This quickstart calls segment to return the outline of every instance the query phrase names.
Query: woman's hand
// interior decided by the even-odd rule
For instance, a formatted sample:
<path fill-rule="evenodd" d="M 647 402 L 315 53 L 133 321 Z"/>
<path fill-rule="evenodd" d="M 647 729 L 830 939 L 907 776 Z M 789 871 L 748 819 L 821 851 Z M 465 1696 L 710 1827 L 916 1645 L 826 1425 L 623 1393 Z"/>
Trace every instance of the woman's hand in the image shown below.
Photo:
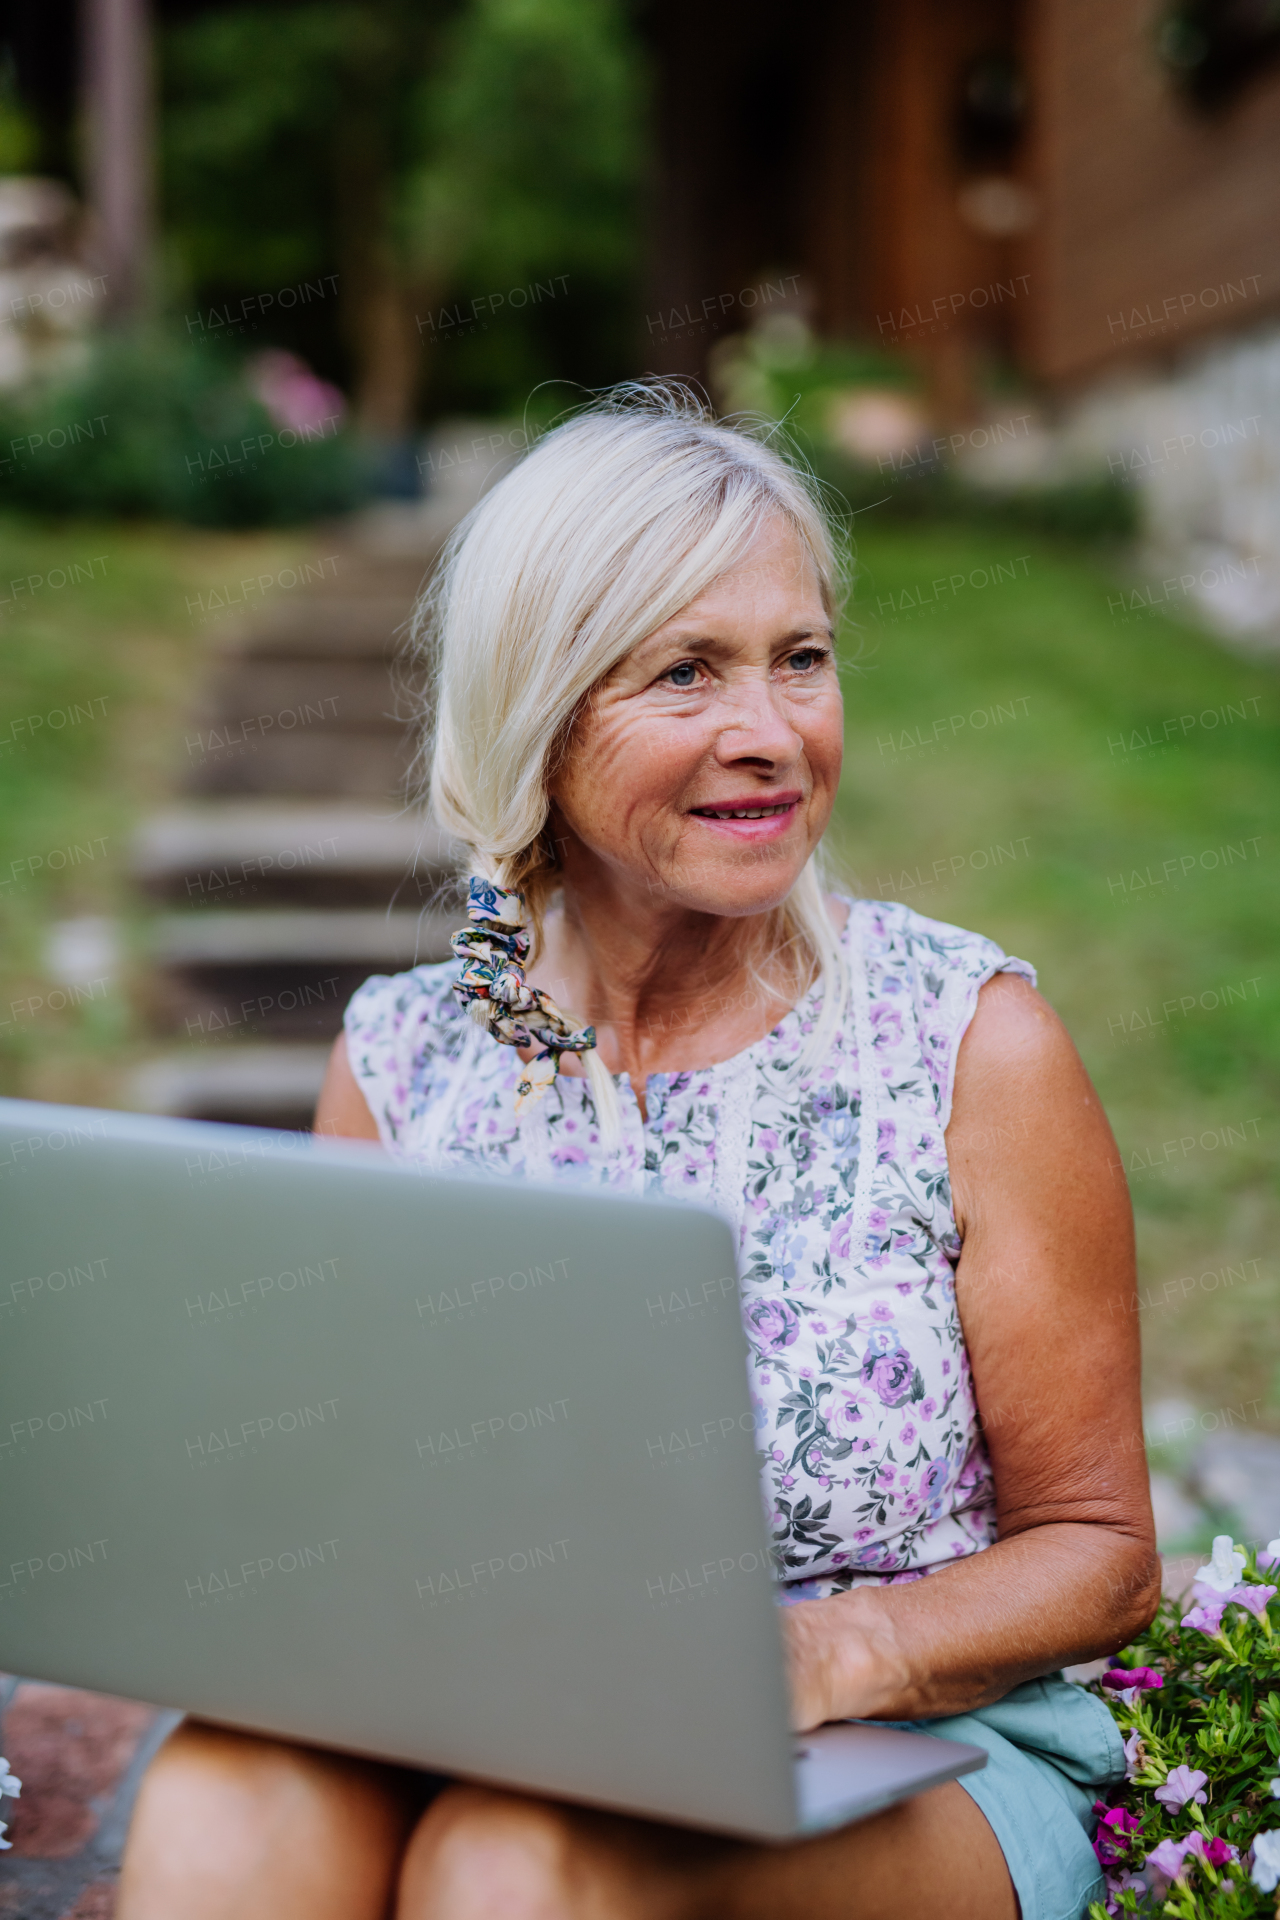
<path fill-rule="evenodd" d="M 893 1614 L 881 1605 L 881 1589 L 861 1589 L 826 1599 L 799 1602 L 784 1609 L 783 1620 L 794 1728 L 800 1732 L 834 1719 L 892 1717 L 896 1697 L 907 1690 L 908 1677 L 896 1641 Z"/>

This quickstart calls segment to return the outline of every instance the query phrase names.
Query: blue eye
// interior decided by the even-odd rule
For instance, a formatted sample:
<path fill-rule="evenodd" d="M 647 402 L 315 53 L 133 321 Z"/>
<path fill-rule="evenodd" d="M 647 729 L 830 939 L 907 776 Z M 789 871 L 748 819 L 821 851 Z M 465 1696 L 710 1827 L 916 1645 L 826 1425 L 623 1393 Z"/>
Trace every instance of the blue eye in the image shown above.
<path fill-rule="evenodd" d="M 667 678 L 674 687 L 683 690 L 691 689 L 696 683 L 697 673 L 697 664 L 689 660 L 680 663 L 668 673 Z"/>
<path fill-rule="evenodd" d="M 802 649 L 789 656 L 788 664 L 794 671 L 803 672 L 808 671 L 818 663 L 823 656 L 820 649 Z"/>

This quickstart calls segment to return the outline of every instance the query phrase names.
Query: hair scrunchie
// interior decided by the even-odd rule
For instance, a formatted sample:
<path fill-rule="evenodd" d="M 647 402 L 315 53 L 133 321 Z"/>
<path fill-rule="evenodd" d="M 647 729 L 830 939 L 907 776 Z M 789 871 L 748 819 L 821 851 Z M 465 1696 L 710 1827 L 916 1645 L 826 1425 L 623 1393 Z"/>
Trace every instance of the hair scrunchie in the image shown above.
<path fill-rule="evenodd" d="M 525 903 L 522 893 L 504 890 L 473 875 L 468 883 L 468 925 L 451 937 L 452 952 L 463 962 L 461 975 L 452 988 L 459 1003 L 502 1044 L 518 1047 L 541 1046 L 543 1050 L 528 1064 L 518 1085 L 515 1106 L 517 1114 L 541 1099 L 556 1076 L 563 1052 L 584 1053 L 597 1045 L 594 1027 L 577 1027 L 546 994 L 526 984 L 523 968 L 532 944 L 523 922 Z"/>

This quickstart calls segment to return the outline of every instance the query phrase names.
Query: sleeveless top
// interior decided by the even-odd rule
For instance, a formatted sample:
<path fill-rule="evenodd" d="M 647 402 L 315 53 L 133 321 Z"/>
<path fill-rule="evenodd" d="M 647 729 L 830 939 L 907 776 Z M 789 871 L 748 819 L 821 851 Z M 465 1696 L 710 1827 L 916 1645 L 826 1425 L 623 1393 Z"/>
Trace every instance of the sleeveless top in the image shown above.
<path fill-rule="evenodd" d="M 956 1302 L 954 1276 L 960 1253 L 945 1149 L 957 1051 L 984 982 L 1002 970 L 1035 980 L 1034 970 L 982 937 L 921 916 L 900 903 L 854 901 L 842 937 L 852 979 L 848 1013 L 824 1057 L 797 1078 L 789 1072 L 813 1027 L 821 981 L 759 1042 L 707 1069 L 649 1076 L 643 1120 L 628 1078 L 618 1077 L 623 1132 L 620 1146 L 602 1147 L 586 1080 L 560 1075 L 541 1102 L 518 1119 L 513 1110 L 520 1060 L 463 1014 L 451 991 L 457 960 L 366 981 L 344 1016 L 350 1063 L 389 1152 L 440 1167 L 570 1182 L 715 1205 L 737 1229 L 742 1314 L 750 1348 L 750 1382 L 776 1566 L 787 1599 L 818 1597 L 870 1580 L 909 1579 L 990 1544 L 995 1535 L 995 1497 Z"/>

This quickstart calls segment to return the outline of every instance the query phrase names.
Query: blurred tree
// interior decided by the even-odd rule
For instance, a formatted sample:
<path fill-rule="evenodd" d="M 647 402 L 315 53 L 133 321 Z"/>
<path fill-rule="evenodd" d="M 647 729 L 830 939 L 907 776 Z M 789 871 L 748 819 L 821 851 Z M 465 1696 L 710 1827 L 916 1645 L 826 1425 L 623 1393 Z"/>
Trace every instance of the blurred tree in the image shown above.
<path fill-rule="evenodd" d="M 391 436 L 403 429 L 412 407 L 415 364 L 414 287 L 396 256 L 394 236 L 396 179 L 418 156 L 417 97 L 439 19 L 438 9 L 409 0 L 341 0 L 336 4 L 238 6 L 172 28 L 164 44 L 163 170 L 166 230 L 175 254 L 175 275 L 197 288 L 268 289 L 337 269 L 343 325 L 356 370 L 356 409 L 366 429 Z"/>
<path fill-rule="evenodd" d="M 144 311 L 153 287 L 153 120 L 151 18 L 147 0 L 83 0 L 82 17 L 86 195 L 95 251 L 105 269 L 107 310 L 116 319 L 135 319 Z"/>
<path fill-rule="evenodd" d="M 164 43 L 164 194 L 173 275 L 194 287 L 273 287 L 337 269 L 343 332 L 353 365 L 357 414 L 365 429 L 388 438 L 402 435 L 412 422 L 427 360 L 419 321 L 457 291 L 505 288 L 543 274 L 575 276 L 615 311 L 629 305 L 639 244 L 642 95 L 640 64 L 620 0 L 320 0 L 292 6 L 276 3 L 232 7 L 171 28 Z"/>
<path fill-rule="evenodd" d="M 646 95 L 643 54 L 619 0 L 473 0 L 446 34 L 443 58 L 423 97 L 432 157 L 407 185 L 405 230 L 424 257 L 449 262 L 448 285 L 459 296 L 516 291 L 533 283 L 557 283 L 557 308 L 529 307 L 524 325 L 499 324 L 459 341 L 446 375 L 457 397 L 472 404 L 503 392 L 513 396 L 562 366 L 589 383 L 633 371 L 642 239 L 640 225 Z M 548 352 L 552 332 L 569 354 Z"/>
<path fill-rule="evenodd" d="M 39 151 L 40 142 L 38 129 L 34 119 L 19 98 L 16 65 L 11 49 L 6 45 L 0 53 L 0 175 L 32 171 Z"/>

